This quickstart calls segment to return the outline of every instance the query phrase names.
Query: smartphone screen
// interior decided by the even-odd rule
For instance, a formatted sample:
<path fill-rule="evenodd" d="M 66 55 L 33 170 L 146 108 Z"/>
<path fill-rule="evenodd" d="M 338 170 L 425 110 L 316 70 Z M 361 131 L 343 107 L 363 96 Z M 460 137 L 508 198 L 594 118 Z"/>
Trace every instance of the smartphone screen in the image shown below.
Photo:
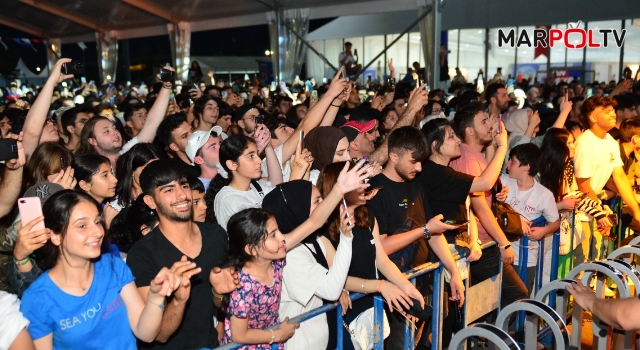
<path fill-rule="evenodd" d="M 305 149 L 304 148 L 304 130 L 301 130 L 300 133 L 300 137 L 299 141 L 301 145 L 301 150 Z"/>
<path fill-rule="evenodd" d="M 342 70 L 341 77 L 344 79 L 348 78 L 346 76 L 346 67 L 344 66 L 342 66 Z"/>
<path fill-rule="evenodd" d="M 86 82 L 86 77 L 81 77 L 81 82 L 86 84 L 87 80 Z"/>

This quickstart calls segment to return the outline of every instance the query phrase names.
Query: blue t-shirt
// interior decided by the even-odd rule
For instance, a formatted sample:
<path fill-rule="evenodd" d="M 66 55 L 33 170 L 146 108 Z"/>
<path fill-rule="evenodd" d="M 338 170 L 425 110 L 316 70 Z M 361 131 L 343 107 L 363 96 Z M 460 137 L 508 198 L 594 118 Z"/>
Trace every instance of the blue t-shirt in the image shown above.
<path fill-rule="evenodd" d="M 80 297 L 68 294 L 63 291 L 52 281 L 47 272 L 38 277 L 25 292 L 22 299 L 21 310 L 24 315 L 30 322 L 28 330 L 34 340 L 53 333 L 53 349 L 69 349 L 74 348 L 97 349 L 136 349 L 136 339 L 132 332 L 127 315 L 126 307 L 120 293 L 123 287 L 135 280 L 129 268 L 121 259 L 109 254 L 103 254 L 94 264 L 94 274 L 92 283 L 85 295 Z"/>

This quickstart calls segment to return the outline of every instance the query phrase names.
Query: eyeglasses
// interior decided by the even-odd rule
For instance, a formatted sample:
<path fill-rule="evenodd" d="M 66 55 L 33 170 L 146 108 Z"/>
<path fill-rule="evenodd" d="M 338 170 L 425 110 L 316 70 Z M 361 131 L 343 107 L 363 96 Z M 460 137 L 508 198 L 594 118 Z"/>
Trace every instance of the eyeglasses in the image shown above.
<path fill-rule="evenodd" d="M 439 108 L 436 108 L 432 109 L 432 114 L 438 114 L 444 111 L 442 110 L 444 109 Z"/>
<path fill-rule="evenodd" d="M 263 124 L 265 116 L 261 114 L 260 115 L 247 117 L 243 118 L 243 120 L 248 119 L 250 119 L 257 124 Z"/>

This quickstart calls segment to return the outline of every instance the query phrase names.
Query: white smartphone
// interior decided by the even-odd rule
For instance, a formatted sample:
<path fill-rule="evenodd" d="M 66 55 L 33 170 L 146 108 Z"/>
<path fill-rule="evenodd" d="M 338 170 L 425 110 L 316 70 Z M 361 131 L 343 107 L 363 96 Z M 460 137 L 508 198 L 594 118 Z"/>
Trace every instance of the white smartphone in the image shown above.
<path fill-rule="evenodd" d="M 35 219 L 43 215 L 42 210 L 41 201 L 39 197 L 23 197 L 18 200 L 18 207 L 21 218 L 21 222 L 23 227 L 30 222 Z M 33 227 L 30 231 L 31 232 L 43 229 L 45 229 L 44 220 Z"/>
<path fill-rule="evenodd" d="M 348 212 L 348 208 L 345 200 L 343 196 L 342 203 L 343 205 L 348 219 L 349 217 L 350 219 L 350 216 Z M 351 225 L 351 221 L 349 221 L 350 226 Z"/>

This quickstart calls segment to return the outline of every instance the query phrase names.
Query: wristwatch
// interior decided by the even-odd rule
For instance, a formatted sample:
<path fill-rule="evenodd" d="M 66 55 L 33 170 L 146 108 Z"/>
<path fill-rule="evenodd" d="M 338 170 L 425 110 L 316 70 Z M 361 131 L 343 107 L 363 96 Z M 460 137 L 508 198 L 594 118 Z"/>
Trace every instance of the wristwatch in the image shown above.
<path fill-rule="evenodd" d="M 423 230 L 423 235 L 425 239 L 425 240 L 429 240 L 431 237 L 431 232 L 427 226 L 427 224 L 425 224 L 422 226 Z"/>
<path fill-rule="evenodd" d="M 498 245 L 499 248 L 505 250 L 511 247 L 511 245 L 509 244 L 507 244 L 503 246 Z"/>

